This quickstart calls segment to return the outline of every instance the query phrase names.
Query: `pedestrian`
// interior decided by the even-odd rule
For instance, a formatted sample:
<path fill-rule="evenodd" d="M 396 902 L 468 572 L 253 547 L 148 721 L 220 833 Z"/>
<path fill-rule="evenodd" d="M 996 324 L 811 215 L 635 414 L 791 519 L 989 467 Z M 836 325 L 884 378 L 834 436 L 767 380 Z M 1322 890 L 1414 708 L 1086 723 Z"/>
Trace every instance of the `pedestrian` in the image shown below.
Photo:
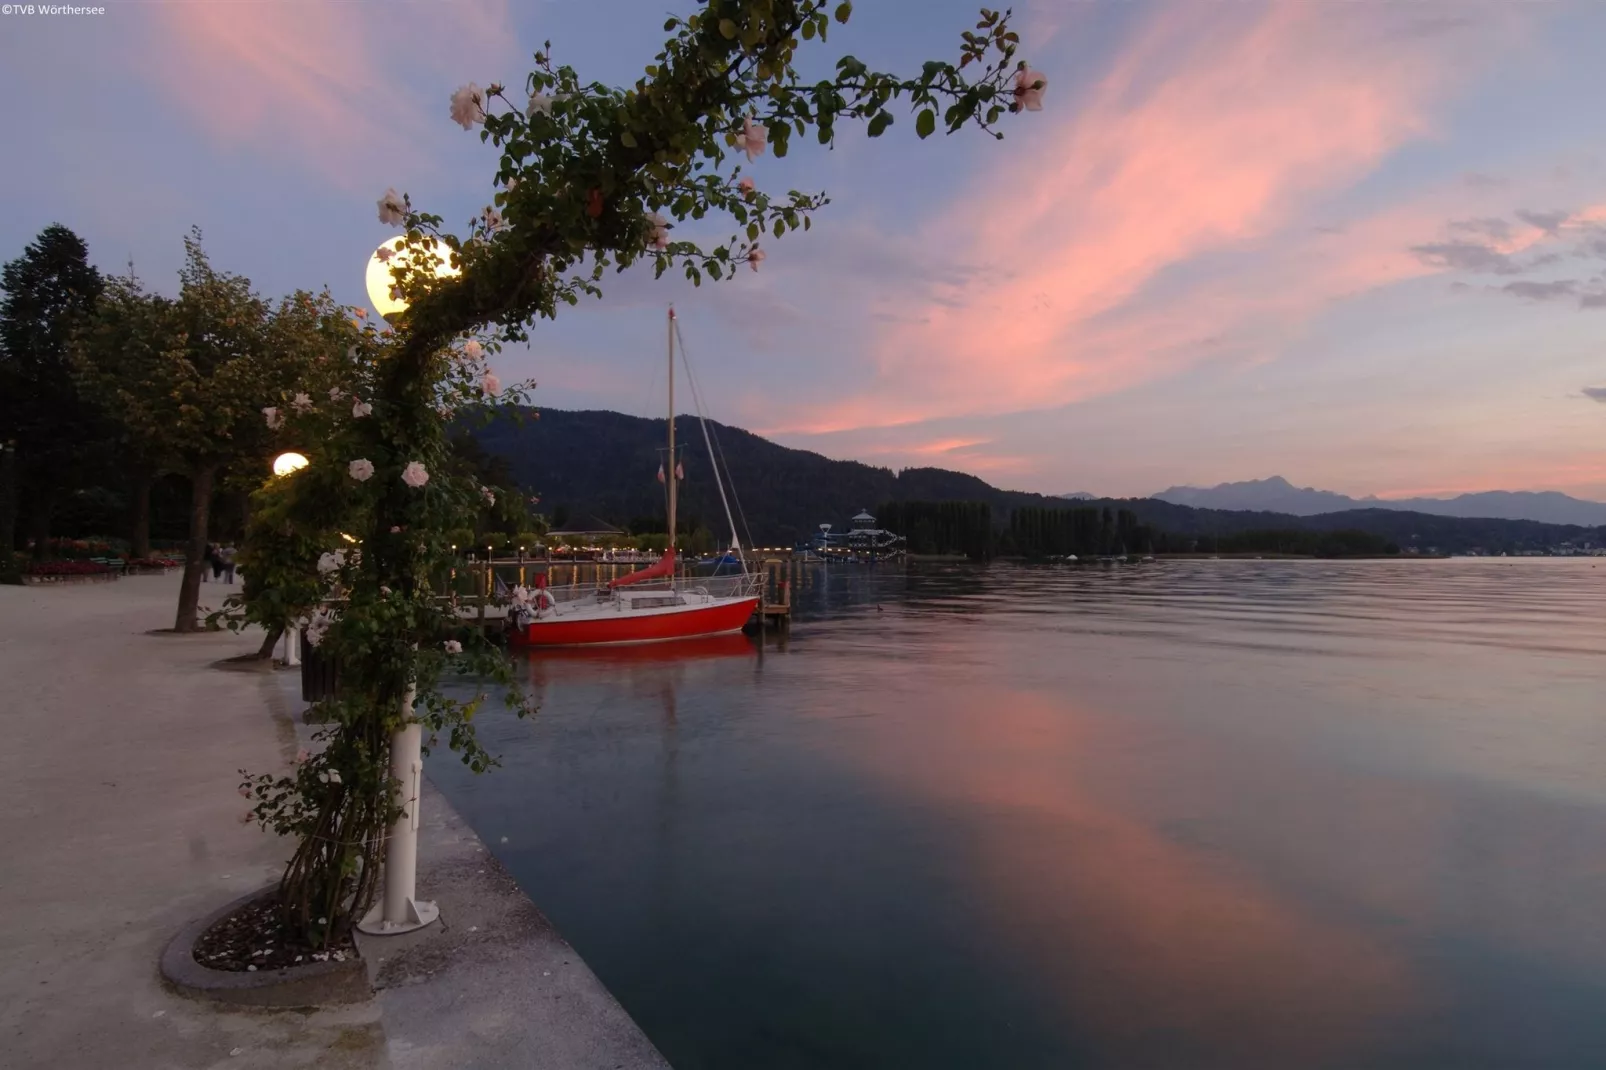
<path fill-rule="evenodd" d="M 214 543 L 207 543 L 204 555 L 202 574 L 202 582 L 206 581 L 208 567 L 211 571 L 212 578 L 215 582 L 221 574 L 222 568 L 218 545 Z"/>
<path fill-rule="evenodd" d="M 236 549 L 231 544 L 219 550 L 219 556 L 222 562 L 224 571 L 224 582 L 231 585 L 235 582 L 236 567 L 235 563 Z"/>

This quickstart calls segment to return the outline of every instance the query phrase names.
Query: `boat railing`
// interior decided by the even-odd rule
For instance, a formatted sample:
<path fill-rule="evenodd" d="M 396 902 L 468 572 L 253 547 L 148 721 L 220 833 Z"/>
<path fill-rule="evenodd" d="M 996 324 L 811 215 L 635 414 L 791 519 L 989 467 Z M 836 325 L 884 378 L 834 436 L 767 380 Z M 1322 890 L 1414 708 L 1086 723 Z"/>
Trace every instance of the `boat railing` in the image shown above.
<path fill-rule="evenodd" d="M 684 576 L 635 584 L 625 588 L 610 589 L 606 584 L 593 580 L 581 582 L 577 576 L 570 583 L 548 585 L 543 589 L 555 604 L 596 601 L 613 599 L 616 591 L 623 597 L 662 597 L 669 594 L 693 592 L 716 598 L 757 596 L 766 578 L 760 571 L 719 576 Z M 488 598 L 478 594 L 455 596 L 463 607 L 477 606 L 482 602 L 492 605 L 506 605 L 509 600 L 506 594 L 491 593 Z M 481 593 L 490 591 L 491 581 L 483 578 L 478 585 Z"/>

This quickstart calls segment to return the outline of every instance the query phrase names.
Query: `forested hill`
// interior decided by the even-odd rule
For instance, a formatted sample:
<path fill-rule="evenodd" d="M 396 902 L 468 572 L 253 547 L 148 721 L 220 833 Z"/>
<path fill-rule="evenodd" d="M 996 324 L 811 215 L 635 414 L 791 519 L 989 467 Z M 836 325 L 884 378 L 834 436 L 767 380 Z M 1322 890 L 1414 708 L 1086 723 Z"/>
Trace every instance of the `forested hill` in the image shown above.
<path fill-rule="evenodd" d="M 1171 533 L 1208 534 L 1270 529 L 1361 530 L 1381 535 L 1405 547 L 1505 550 L 1536 549 L 1603 535 L 1591 529 L 1509 520 L 1472 520 L 1367 508 L 1305 517 L 1276 513 L 1198 509 L 1151 499 L 1067 501 L 1063 498 L 998 489 L 969 474 L 934 468 L 888 469 L 784 447 L 741 429 L 710 421 L 710 429 L 728 464 L 737 497 L 757 544 L 787 545 L 816 532 L 821 522 L 844 528 L 853 514 L 888 501 L 984 501 L 999 524 L 1017 507 L 1108 506 L 1133 510 L 1143 524 Z M 565 517 L 594 516 L 619 526 L 664 516 L 663 486 L 655 480 L 666 437 L 666 422 L 612 412 L 541 409 L 538 418 L 499 419 L 473 432 L 488 451 L 506 458 L 514 478 L 531 494 L 540 494 L 542 512 Z M 698 420 L 683 415 L 676 423 L 686 475 L 681 495 L 682 516 L 723 532 L 723 515 Z"/>
<path fill-rule="evenodd" d="M 830 459 L 813 452 L 783 447 L 744 430 L 710 421 L 710 431 L 723 455 L 742 511 L 759 544 L 790 544 L 828 522 L 843 529 L 852 515 L 888 500 L 985 500 L 1000 514 L 1020 504 L 1049 505 L 1065 503 L 1045 496 L 1000 490 L 971 475 L 934 468 L 906 469 L 896 475 L 887 468 Z M 530 493 L 540 495 L 542 512 L 593 515 L 621 526 L 639 517 L 663 517 L 665 488 L 655 480 L 667 436 L 666 423 L 612 412 L 542 409 L 538 419 L 498 420 L 474 433 L 486 450 L 507 458 L 514 478 Z M 683 516 L 700 519 L 716 531 L 723 529 L 723 515 L 699 421 L 683 415 L 676 424 L 686 476 L 680 498 Z"/>

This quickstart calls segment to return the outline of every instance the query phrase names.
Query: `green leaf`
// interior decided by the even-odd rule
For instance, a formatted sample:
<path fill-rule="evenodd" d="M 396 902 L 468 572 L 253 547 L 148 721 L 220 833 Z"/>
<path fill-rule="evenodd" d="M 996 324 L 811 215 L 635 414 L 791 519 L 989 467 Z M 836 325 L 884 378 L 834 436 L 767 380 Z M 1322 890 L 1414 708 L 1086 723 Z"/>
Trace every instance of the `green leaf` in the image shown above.
<path fill-rule="evenodd" d="M 873 138 L 878 137 L 894 122 L 893 116 L 888 111 L 881 111 L 871 119 L 868 129 L 868 135 Z"/>
<path fill-rule="evenodd" d="M 738 30 L 736 24 L 729 18 L 719 20 L 718 27 L 721 35 L 728 40 L 736 38 Z"/>
<path fill-rule="evenodd" d="M 919 113 L 916 123 L 916 133 L 922 139 L 928 138 L 934 131 L 936 118 L 934 111 L 927 109 Z"/>
<path fill-rule="evenodd" d="M 759 223 L 755 222 L 748 225 L 747 230 L 747 234 L 749 242 L 757 240 L 760 231 L 760 227 Z"/>
<path fill-rule="evenodd" d="M 772 229 L 775 238 L 779 239 L 783 234 L 785 230 L 785 224 L 783 219 L 777 218 Z"/>
<path fill-rule="evenodd" d="M 835 11 L 835 18 L 840 23 L 846 23 L 850 18 L 852 11 L 852 5 L 850 0 L 844 0 L 838 6 Z"/>
<path fill-rule="evenodd" d="M 707 268 L 707 272 L 711 278 L 717 280 L 721 278 L 723 273 L 719 263 L 717 261 L 709 264 Z"/>
<path fill-rule="evenodd" d="M 801 32 L 804 40 L 812 40 L 815 35 L 815 29 L 813 21 L 807 21 L 803 24 Z"/>
<path fill-rule="evenodd" d="M 637 148 L 637 141 L 632 132 L 628 130 L 623 130 L 620 136 L 621 143 L 627 148 Z"/>

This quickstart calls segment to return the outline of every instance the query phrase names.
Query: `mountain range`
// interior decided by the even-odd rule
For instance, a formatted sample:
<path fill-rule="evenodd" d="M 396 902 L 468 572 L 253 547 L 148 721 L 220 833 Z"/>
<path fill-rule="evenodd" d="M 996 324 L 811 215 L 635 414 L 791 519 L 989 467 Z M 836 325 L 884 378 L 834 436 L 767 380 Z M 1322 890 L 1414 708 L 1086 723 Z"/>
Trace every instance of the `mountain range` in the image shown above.
<path fill-rule="evenodd" d="M 695 417 L 683 416 L 676 420 L 685 475 L 680 498 L 682 519 L 722 534 L 726 529 L 718 488 L 710 475 L 709 443 L 728 469 L 738 528 L 750 533 L 749 545 L 788 545 L 814 534 L 823 522 L 843 529 L 858 511 L 897 501 L 977 501 L 989 503 L 998 524 L 1019 507 L 1129 509 L 1146 525 L 1175 534 L 1208 537 L 1255 530 L 1359 530 L 1379 535 L 1403 547 L 1449 551 L 1543 549 L 1563 543 L 1606 539 L 1600 532 L 1524 519 L 1469 519 L 1402 511 L 1363 501 L 1362 508 L 1308 515 L 1264 509 L 1202 507 L 1160 499 L 1107 499 L 1078 495 L 1075 499 L 999 489 L 972 475 L 936 468 L 893 470 L 785 447 L 741 429 L 708 421 L 708 444 Z M 664 457 L 667 422 L 610 412 L 544 409 L 514 418 L 500 416 L 470 430 L 485 452 L 502 457 L 512 478 L 559 524 L 569 517 L 593 517 L 640 531 L 664 520 L 664 489 L 655 476 Z"/>
<path fill-rule="evenodd" d="M 1152 496 L 1157 500 L 1194 507 L 1233 510 L 1263 510 L 1305 517 L 1357 509 L 1383 509 L 1452 517 L 1530 520 L 1544 523 L 1589 526 L 1606 525 L 1606 503 L 1583 500 L 1557 492 L 1499 491 L 1469 493 L 1446 499 L 1429 498 L 1385 499 L 1367 497 L 1358 499 L 1329 491 L 1294 486 L 1280 475 L 1265 479 L 1225 483 L 1209 488 L 1176 485 Z"/>

